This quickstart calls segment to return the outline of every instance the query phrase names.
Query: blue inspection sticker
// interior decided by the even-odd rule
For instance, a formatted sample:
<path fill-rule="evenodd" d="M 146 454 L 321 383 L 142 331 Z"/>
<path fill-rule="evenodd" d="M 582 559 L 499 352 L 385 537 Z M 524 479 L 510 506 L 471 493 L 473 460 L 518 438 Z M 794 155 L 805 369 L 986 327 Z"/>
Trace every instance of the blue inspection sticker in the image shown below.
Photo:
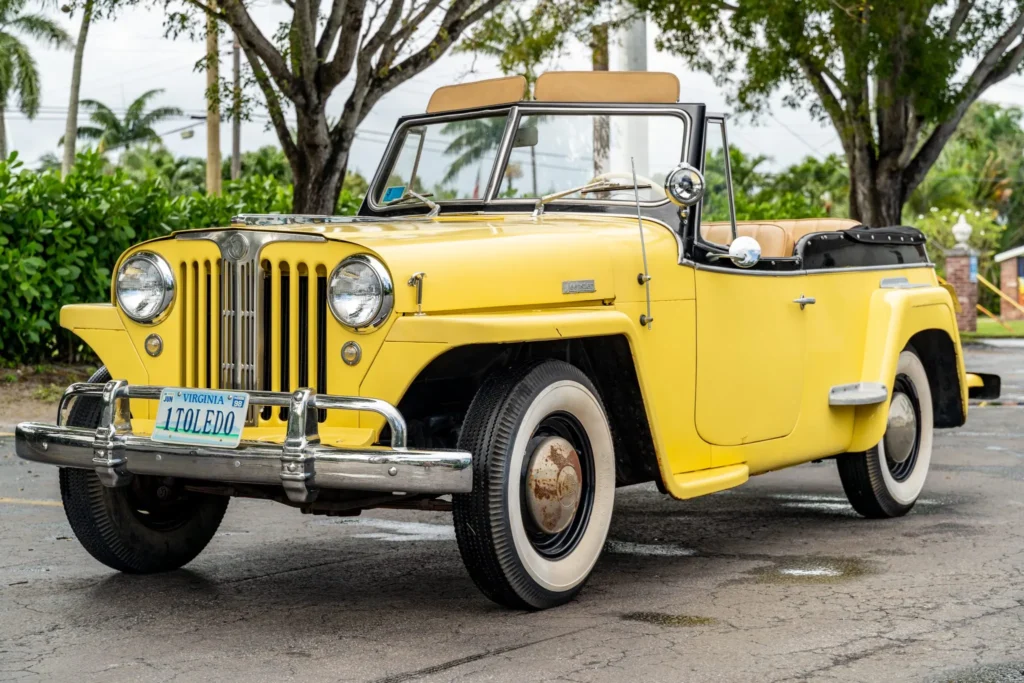
<path fill-rule="evenodd" d="M 397 186 L 391 186 L 386 189 L 383 196 L 382 201 L 386 203 L 402 198 L 404 195 L 406 187 L 402 184 Z"/>

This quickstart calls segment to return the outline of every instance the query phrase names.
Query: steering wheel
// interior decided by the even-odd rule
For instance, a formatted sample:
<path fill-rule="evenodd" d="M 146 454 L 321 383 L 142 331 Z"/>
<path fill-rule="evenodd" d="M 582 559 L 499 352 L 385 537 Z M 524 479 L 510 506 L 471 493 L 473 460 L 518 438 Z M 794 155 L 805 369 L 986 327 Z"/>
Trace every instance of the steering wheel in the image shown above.
<path fill-rule="evenodd" d="M 627 182 L 623 184 L 632 184 L 633 178 L 632 173 L 620 172 L 611 172 L 594 176 L 587 184 L 604 181 L 623 180 Z M 637 185 L 649 184 L 656 193 L 665 194 L 665 190 L 663 186 L 644 176 L 637 175 L 636 178 Z"/>

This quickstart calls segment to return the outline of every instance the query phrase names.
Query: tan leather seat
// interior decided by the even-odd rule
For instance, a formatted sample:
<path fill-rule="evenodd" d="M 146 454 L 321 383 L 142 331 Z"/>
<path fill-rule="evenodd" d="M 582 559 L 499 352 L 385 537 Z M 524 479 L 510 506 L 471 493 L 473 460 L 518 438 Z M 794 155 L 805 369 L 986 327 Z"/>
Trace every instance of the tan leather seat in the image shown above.
<path fill-rule="evenodd" d="M 851 219 L 833 218 L 807 218 L 764 221 L 737 221 L 737 235 L 747 235 L 757 239 L 762 249 L 762 258 L 777 258 L 793 256 L 795 247 L 800 238 L 812 233 L 844 230 L 857 226 L 859 222 Z M 701 235 L 706 241 L 726 245 L 731 243 L 731 227 L 729 222 L 712 222 L 701 224 Z"/>
<path fill-rule="evenodd" d="M 788 238 L 784 229 L 772 223 L 748 222 L 737 223 L 737 236 L 750 236 L 757 240 L 761 247 L 762 258 L 776 258 L 789 255 L 786 249 Z M 732 242 L 730 222 L 721 222 L 701 224 L 701 235 L 706 241 L 727 246 Z"/>

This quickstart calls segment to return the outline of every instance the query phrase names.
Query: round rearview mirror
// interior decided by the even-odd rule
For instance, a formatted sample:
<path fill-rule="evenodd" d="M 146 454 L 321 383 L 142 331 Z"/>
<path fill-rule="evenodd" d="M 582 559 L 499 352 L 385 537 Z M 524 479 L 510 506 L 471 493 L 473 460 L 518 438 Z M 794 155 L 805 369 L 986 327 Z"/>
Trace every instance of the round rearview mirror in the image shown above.
<path fill-rule="evenodd" d="M 664 185 L 667 197 L 674 203 L 681 206 L 692 206 L 701 200 L 705 191 L 705 180 L 700 171 L 691 165 L 684 162 L 675 167 L 667 176 Z"/>
<path fill-rule="evenodd" d="M 761 256 L 761 247 L 755 238 L 748 236 L 738 236 L 731 244 L 729 248 L 729 257 L 737 267 L 744 268 L 750 268 L 757 264 Z"/>

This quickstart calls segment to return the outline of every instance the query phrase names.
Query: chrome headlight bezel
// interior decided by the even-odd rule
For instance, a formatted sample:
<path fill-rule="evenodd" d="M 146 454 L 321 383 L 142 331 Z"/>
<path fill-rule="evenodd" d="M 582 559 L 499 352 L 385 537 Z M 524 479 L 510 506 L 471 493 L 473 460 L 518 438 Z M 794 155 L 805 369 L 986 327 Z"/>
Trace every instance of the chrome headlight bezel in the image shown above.
<path fill-rule="evenodd" d="M 175 295 L 175 283 L 173 273 L 169 264 L 164 258 L 154 252 L 142 251 L 133 254 L 124 260 L 118 269 L 114 284 L 115 297 L 118 307 L 132 320 L 137 323 L 150 325 L 160 323 L 170 312 Z M 155 267 L 160 278 L 163 290 L 160 304 L 154 313 L 148 316 L 138 316 L 122 303 L 121 288 L 121 280 L 127 267 L 134 262 L 140 260 L 145 261 Z"/>
<path fill-rule="evenodd" d="M 332 271 L 327 283 L 327 300 L 328 306 L 336 320 L 348 329 L 362 333 L 372 332 L 387 320 L 394 308 L 394 291 L 393 282 L 387 269 L 377 258 L 367 254 L 357 254 L 343 259 Z M 360 263 L 368 267 L 379 283 L 381 294 L 373 313 L 367 320 L 359 321 L 346 320 L 342 314 L 335 307 L 335 302 L 331 293 L 335 280 L 342 269 L 352 263 Z"/>

